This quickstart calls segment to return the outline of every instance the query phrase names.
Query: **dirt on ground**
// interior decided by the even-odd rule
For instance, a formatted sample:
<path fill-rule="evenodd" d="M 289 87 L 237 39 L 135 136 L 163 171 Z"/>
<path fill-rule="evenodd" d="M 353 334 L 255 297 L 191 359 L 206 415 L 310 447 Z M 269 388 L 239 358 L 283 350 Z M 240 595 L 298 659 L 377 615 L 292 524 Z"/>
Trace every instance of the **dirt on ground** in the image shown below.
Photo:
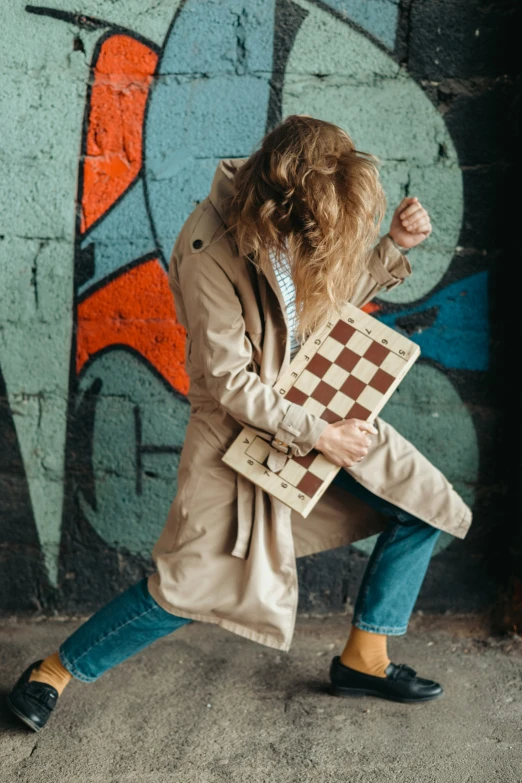
<path fill-rule="evenodd" d="M 12 718 L 5 705 L 5 695 L 27 664 L 52 652 L 79 623 L 78 619 L 5 620 L 0 628 L 0 782 L 5 783 L 351 783 L 518 783 L 522 780 L 522 640 L 516 634 L 490 635 L 486 616 L 431 616 L 416 612 L 406 635 L 389 639 L 389 655 L 395 663 L 404 662 L 443 685 L 444 695 L 431 702 L 409 705 L 369 696 L 341 698 L 330 695 L 327 674 L 332 656 L 341 651 L 349 629 L 349 616 L 299 617 L 290 653 L 280 653 L 213 626 L 195 623 L 186 625 L 87 685 L 75 680 L 67 687 L 46 727 L 36 735 Z"/>

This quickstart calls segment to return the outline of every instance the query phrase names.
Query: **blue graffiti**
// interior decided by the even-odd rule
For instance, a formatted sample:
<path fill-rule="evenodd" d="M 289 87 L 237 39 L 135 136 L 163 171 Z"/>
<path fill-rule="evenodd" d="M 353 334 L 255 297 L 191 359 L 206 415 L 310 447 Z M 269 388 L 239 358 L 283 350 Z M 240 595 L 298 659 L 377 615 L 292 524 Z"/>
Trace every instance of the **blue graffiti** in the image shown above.
<path fill-rule="evenodd" d="M 242 157 L 255 147 L 265 130 L 271 88 L 270 79 L 273 67 L 275 0 L 258 5 L 255 14 L 247 13 L 241 0 L 228 0 L 222 3 L 186 2 L 176 16 L 164 44 L 146 115 L 144 133 L 144 166 L 138 178 L 113 208 L 83 237 L 82 248 L 93 252 L 93 275 L 81 284 L 80 295 L 134 260 L 156 252 L 166 262 L 181 227 L 197 203 L 206 196 L 218 161 L 224 157 Z M 448 286 L 421 303 L 381 317 L 384 322 L 400 330 L 406 320 L 413 324 L 411 337 L 421 348 L 423 355 L 449 368 L 483 370 L 488 367 L 487 273 L 481 273 Z M 375 13 L 376 3 L 367 4 L 357 0 L 329 0 L 328 5 L 343 17 L 356 22 L 391 49 L 394 45 L 398 6 L 389 0 L 378 0 L 380 14 Z"/>
<path fill-rule="evenodd" d="M 361 27 L 365 29 L 375 38 L 383 43 L 389 49 L 393 51 L 395 44 L 399 10 L 397 0 L 374 0 L 370 2 L 366 0 L 327 0 L 327 5 L 339 12 L 342 18 L 349 20 L 350 19 Z"/>
<path fill-rule="evenodd" d="M 186 2 L 176 16 L 163 47 L 147 110 L 144 131 L 144 164 L 140 177 L 103 220 L 94 226 L 82 242 L 82 250 L 89 248 L 94 258 L 94 273 L 80 288 L 80 295 L 123 266 L 148 254 L 157 253 L 164 262 L 168 259 L 176 238 L 184 222 L 199 201 L 207 195 L 217 164 L 221 158 L 247 156 L 265 133 L 273 67 L 275 0 L 269 0 L 256 6 L 255 13 L 247 12 L 242 0 L 228 0 L 222 3 Z"/>
<path fill-rule="evenodd" d="M 389 314 L 378 316 L 385 324 L 404 332 L 400 325 L 407 321 L 420 324 L 407 336 L 420 346 L 423 356 L 438 362 L 448 369 L 459 369 L 483 371 L 488 370 L 489 360 L 488 272 L 481 272 L 449 285 L 417 305 Z M 423 315 L 431 315 L 429 327 L 423 328 Z"/>
<path fill-rule="evenodd" d="M 246 8 L 243 0 L 225 0 L 219 3 L 188 0 L 176 15 L 163 46 L 144 124 L 144 166 L 138 178 L 107 214 L 85 234 L 80 247 L 92 262 L 92 275 L 80 281 L 78 291 L 81 296 L 126 265 L 155 253 L 166 263 L 181 227 L 198 202 L 207 195 L 217 164 L 221 158 L 248 156 L 265 133 L 272 82 L 274 47 L 275 0 L 256 4 L 255 10 Z M 347 21 L 351 19 L 392 49 L 395 41 L 398 11 L 394 0 L 328 0 L 320 5 L 330 7 Z"/>

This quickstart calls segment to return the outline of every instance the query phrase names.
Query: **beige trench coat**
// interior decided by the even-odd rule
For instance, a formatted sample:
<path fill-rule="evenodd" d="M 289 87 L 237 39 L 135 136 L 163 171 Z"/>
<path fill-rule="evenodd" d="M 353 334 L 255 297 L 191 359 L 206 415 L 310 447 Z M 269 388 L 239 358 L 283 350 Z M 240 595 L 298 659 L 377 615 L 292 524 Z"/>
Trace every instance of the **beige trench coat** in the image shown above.
<path fill-rule="evenodd" d="M 327 422 L 281 397 L 273 386 L 290 362 L 290 342 L 284 302 L 273 269 L 266 275 L 256 270 L 249 258 L 240 256 L 230 234 L 225 236 L 224 198 L 233 191 L 233 174 L 246 158 L 220 160 L 208 196 L 191 212 L 176 240 L 169 267 L 169 282 L 175 298 L 177 318 L 187 331 L 185 360 L 190 382 L 191 413 L 179 464 L 178 489 L 162 532 L 151 554 L 157 568 L 148 581 L 151 596 L 166 610 L 181 617 L 214 623 L 249 639 L 287 652 L 291 644 L 298 599 L 296 557 L 343 545 L 384 530 L 387 518 L 338 486 L 331 484 L 306 519 L 224 464 L 221 457 L 245 424 L 270 440 L 276 436 L 289 444 L 291 452 L 302 457 L 312 448 Z M 440 529 L 464 539 L 471 522 L 471 511 L 442 474 L 390 425 L 377 418 L 378 433 L 365 459 L 347 471 L 369 490 Z M 411 272 L 410 264 L 386 236 L 376 246 L 351 301 L 361 307 L 381 291 L 396 286 Z"/>

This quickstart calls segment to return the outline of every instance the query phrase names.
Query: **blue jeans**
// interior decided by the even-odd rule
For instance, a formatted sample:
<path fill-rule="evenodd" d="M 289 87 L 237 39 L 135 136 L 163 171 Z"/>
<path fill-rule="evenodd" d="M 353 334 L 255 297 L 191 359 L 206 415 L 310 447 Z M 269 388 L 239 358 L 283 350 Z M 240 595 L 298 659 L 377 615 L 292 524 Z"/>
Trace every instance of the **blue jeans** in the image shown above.
<path fill-rule="evenodd" d="M 372 632 L 390 635 L 401 635 L 406 633 L 408 622 L 425 575 L 436 539 L 440 531 L 370 492 L 352 478 L 345 470 L 341 469 L 333 482 L 371 505 L 389 517 L 387 526 L 379 535 L 365 570 L 356 601 L 352 623 L 359 628 Z M 169 613 L 157 604 L 148 591 L 146 577 L 102 607 L 61 644 L 59 653 L 62 664 L 76 678 L 85 682 L 94 681 L 106 671 L 149 645 L 158 639 L 193 621 Z"/>
<path fill-rule="evenodd" d="M 364 501 L 388 517 L 387 526 L 378 536 L 365 570 L 357 595 L 352 621 L 355 626 L 367 631 L 389 635 L 402 635 L 406 633 L 409 620 L 427 570 L 434 546 L 441 531 L 367 490 L 342 468 L 332 482 Z"/>

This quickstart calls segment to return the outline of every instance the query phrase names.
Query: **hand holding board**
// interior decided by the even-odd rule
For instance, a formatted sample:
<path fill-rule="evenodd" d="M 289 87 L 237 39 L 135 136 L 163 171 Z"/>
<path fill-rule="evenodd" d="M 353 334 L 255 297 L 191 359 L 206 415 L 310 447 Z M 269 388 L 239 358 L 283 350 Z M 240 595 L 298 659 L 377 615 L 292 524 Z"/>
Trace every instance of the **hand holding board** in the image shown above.
<path fill-rule="evenodd" d="M 338 320 L 330 322 L 310 336 L 293 359 L 277 384 L 282 396 L 329 422 L 352 418 L 374 421 L 383 407 L 420 354 L 420 348 L 410 340 L 353 305 L 347 304 Z M 266 464 L 269 453 L 274 450 L 270 443 L 245 427 L 222 457 L 225 463 L 301 514 L 307 516 L 340 469 L 314 448 L 304 457 L 289 456 L 283 468 L 277 473 L 269 469 Z"/>

